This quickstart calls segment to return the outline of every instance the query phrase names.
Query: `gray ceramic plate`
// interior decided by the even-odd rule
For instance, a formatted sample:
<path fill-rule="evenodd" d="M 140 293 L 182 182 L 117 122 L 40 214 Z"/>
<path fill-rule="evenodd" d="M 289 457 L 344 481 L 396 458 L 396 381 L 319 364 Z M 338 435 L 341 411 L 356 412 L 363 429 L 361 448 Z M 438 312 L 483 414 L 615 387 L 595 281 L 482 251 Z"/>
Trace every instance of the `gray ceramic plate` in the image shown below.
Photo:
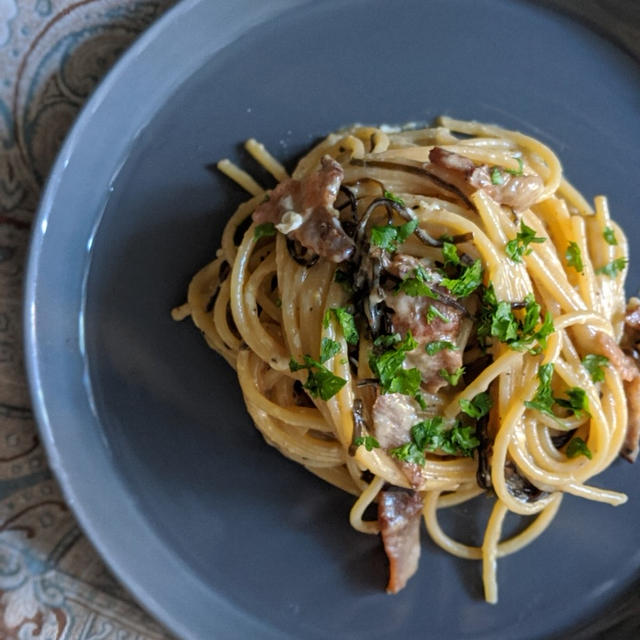
<path fill-rule="evenodd" d="M 124 57 L 93 96 L 73 130 L 52 173 L 35 228 L 26 295 L 27 357 L 34 403 L 53 468 L 79 521 L 116 573 L 148 609 L 184 638 L 381 638 L 392 637 L 467 638 L 588 637 L 600 631 L 624 638 L 638 628 L 640 469 L 619 461 L 597 482 L 629 493 L 630 504 L 617 509 L 568 498 L 552 528 L 538 542 L 499 564 L 500 602 L 496 607 L 482 602 L 478 565 L 450 558 L 425 539 L 419 575 L 396 597 L 384 595 L 385 562 L 377 539 L 352 532 L 347 521 L 350 500 L 269 449 L 250 425 L 231 371 L 206 347 L 194 327 L 172 323 L 168 310 L 182 301 L 188 278 L 215 250 L 223 222 L 243 195 L 206 167 L 225 155 L 251 166 L 238 145 L 253 135 L 289 164 L 317 137 L 346 123 L 426 121 L 441 113 L 496 122 L 535 134 L 559 151 L 570 179 L 589 196 L 608 192 L 615 217 L 637 235 L 637 171 L 640 166 L 640 65 L 615 39 L 542 4 L 501 0 L 368 0 L 310 2 L 305 0 L 187 0 L 154 26 Z M 640 19 L 634 2 L 581 4 L 586 19 L 618 11 L 619 41 L 636 42 Z M 460 508 L 451 514 L 447 525 L 472 539 L 478 534 L 469 511 Z M 629 292 L 640 284 L 640 263 L 634 255 Z"/>

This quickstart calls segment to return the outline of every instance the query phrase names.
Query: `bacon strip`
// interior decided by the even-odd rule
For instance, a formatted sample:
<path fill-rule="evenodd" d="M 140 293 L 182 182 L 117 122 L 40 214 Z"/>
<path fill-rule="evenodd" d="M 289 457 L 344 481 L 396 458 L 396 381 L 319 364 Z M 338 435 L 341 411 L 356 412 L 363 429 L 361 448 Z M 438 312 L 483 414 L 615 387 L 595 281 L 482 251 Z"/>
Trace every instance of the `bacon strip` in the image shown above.
<path fill-rule="evenodd" d="M 319 170 L 300 180 L 291 178 L 279 183 L 271 193 L 268 200 L 260 204 L 253 213 L 253 219 L 257 224 L 272 223 L 277 226 L 282 225 L 281 231 L 307 248 L 322 257 L 337 263 L 347 260 L 353 253 L 355 248 L 352 239 L 345 233 L 340 224 L 338 211 L 333 207 L 344 173 L 341 165 L 329 156 L 323 156 Z"/>
<path fill-rule="evenodd" d="M 389 581 L 386 589 L 388 593 L 396 593 L 405 587 L 408 580 L 417 570 L 420 554 L 420 518 L 423 504 L 421 496 L 413 491 L 408 491 L 398 488 L 393 488 L 379 493 L 378 516 L 384 548 L 389 561 Z"/>

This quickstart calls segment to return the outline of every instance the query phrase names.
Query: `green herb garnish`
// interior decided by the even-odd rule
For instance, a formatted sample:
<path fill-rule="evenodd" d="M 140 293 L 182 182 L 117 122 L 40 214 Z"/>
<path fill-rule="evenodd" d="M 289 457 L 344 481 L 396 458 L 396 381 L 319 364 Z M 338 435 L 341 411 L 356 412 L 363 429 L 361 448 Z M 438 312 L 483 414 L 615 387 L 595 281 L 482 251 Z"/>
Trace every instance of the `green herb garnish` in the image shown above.
<path fill-rule="evenodd" d="M 335 375 L 320 362 L 313 359 L 307 355 L 303 355 L 303 363 L 298 363 L 292 358 L 289 364 L 290 370 L 293 372 L 303 369 L 308 369 L 308 376 L 307 381 L 302 386 L 309 391 L 312 397 L 319 397 L 323 400 L 328 400 L 332 397 L 346 384 L 346 380 Z"/>
<path fill-rule="evenodd" d="M 430 323 L 437 318 L 441 320 L 446 323 L 450 323 L 450 319 L 445 315 L 436 307 L 434 305 L 430 305 L 426 315 L 427 322 Z"/>
<path fill-rule="evenodd" d="M 264 237 L 270 237 L 275 235 L 277 231 L 274 224 L 270 222 L 257 225 L 254 230 L 254 239 L 257 240 Z"/>
<path fill-rule="evenodd" d="M 510 174 L 515 176 L 519 176 L 523 175 L 524 168 L 524 164 L 522 158 L 518 156 L 514 156 L 514 159 L 517 160 L 519 167 L 517 170 L 512 169 L 504 168 L 504 171 Z"/>
<path fill-rule="evenodd" d="M 454 372 L 450 372 L 443 368 L 439 370 L 439 375 L 452 386 L 456 386 L 459 382 L 461 378 L 465 371 L 465 367 L 463 366 L 457 368 Z"/>
<path fill-rule="evenodd" d="M 479 446 L 480 442 L 475 436 L 475 429 L 471 426 L 465 426 L 457 421 L 451 426 L 447 428 L 442 417 L 437 416 L 422 421 L 413 426 L 410 432 L 411 440 L 404 444 L 389 451 L 391 455 L 403 461 L 417 464 L 421 466 L 425 464 L 425 452 L 439 450 L 450 455 L 460 455 L 468 457 L 473 454 L 473 450 Z"/>
<path fill-rule="evenodd" d="M 383 195 L 383 197 L 396 203 L 404 207 L 406 206 L 404 201 L 398 196 L 387 190 L 384 190 Z"/>
<path fill-rule="evenodd" d="M 355 345 L 359 342 L 359 335 L 355 325 L 354 317 L 345 307 L 334 307 L 329 309 L 328 309 L 325 315 L 332 313 L 340 325 L 344 336 L 348 344 Z"/>
<path fill-rule="evenodd" d="M 368 435 L 366 436 L 361 436 L 354 439 L 354 444 L 357 448 L 357 446 L 365 446 L 367 451 L 371 451 L 375 448 L 379 448 L 380 444 L 375 437 Z"/>
<path fill-rule="evenodd" d="M 579 245 L 575 242 L 571 241 L 569 244 L 565 253 L 565 257 L 568 265 L 574 267 L 574 269 L 580 273 L 582 273 L 584 269 L 581 253 Z"/>
<path fill-rule="evenodd" d="M 458 254 L 457 247 L 452 242 L 443 241 L 442 251 L 444 258 L 444 266 L 453 265 L 460 265 L 460 258 Z"/>
<path fill-rule="evenodd" d="M 535 394 L 531 401 L 525 401 L 524 404 L 527 408 L 533 409 L 554 417 L 556 417 L 552 410 L 554 400 L 551 389 L 551 380 L 553 375 L 554 367 L 552 363 L 548 363 L 539 367 L 537 375 L 539 380 L 539 384 Z"/>
<path fill-rule="evenodd" d="M 565 392 L 569 399 L 555 398 L 556 403 L 572 412 L 575 416 L 581 417 L 584 413 L 589 414 L 589 407 L 587 394 L 584 390 L 578 387 L 574 387 Z"/>
<path fill-rule="evenodd" d="M 405 278 L 401 282 L 396 289 L 412 297 L 428 297 L 434 299 L 439 299 L 438 294 L 426 283 L 430 278 L 427 272 L 423 268 L 419 267 L 413 270 L 414 276 Z"/>
<path fill-rule="evenodd" d="M 588 459 L 592 459 L 592 454 L 590 450 L 585 441 L 581 438 L 576 436 L 571 440 L 567 446 L 565 453 L 570 458 L 574 458 L 580 455 L 587 457 Z"/>
<path fill-rule="evenodd" d="M 329 338 L 323 337 L 321 341 L 320 360 L 321 363 L 324 363 L 335 355 L 340 351 L 340 345 L 336 342 Z"/>
<path fill-rule="evenodd" d="M 474 261 L 472 265 L 465 265 L 462 270 L 461 275 L 457 278 L 443 278 L 441 281 L 442 286 L 449 290 L 454 296 L 462 298 L 469 295 L 482 284 L 482 264 L 479 259 Z"/>
<path fill-rule="evenodd" d="M 443 350 L 457 350 L 460 348 L 458 346 L 448 341 L 444 340 L 439 340 L 430 342 L 425 345 L 425 350 L 428 355 L 434 355 Z"/>
<path fill-rule="evenodd" d="M 534 230 L 526 225 L 524 222 L 521 222 L 520 229 L 515 238 L 507 242 L 505 249 L 506 254 L 515 262 L 522 262 L 522 255 L 529 255 L 533 250 L 528 246 L 532 243 L 541 243 L 545 241 L 545 238 L 537 237 Z"/>
<path fill-rule="evenodd" d="M 459 402 L 461 410 L 472 418 L 478 419 L 486 415 L 489 411 L 493 403 L 490 395 L 486 391 L 478 394 L 470 401 L 466 399 L 461 399 Z"/>
<path fill-rule="evenodd" d="M 414 397 L 422 406 L 424 402 L 420 393 L 420 386 L 422 381 L 420 371 L 416 368 L 407 369 L 403 367 L 406 352 L 413 350 L 417 347 L 417 343 L 409 331 L 403 339 L 399 339 L 398 333 L 390 336 L 381 336 L 374 341 L 374 349 L 369 355 L 369 365 L 372 371 L 379 381 L 383 393 L 400 393 Z"/>
<path fill-rule="evenodd" d="M 606 227 L 603 231 L 603 235 L 606 242 L 610 245 L 614 246 L 618 244 L 617 238 L 616 238 L 614 230 L 610 227 Z"/>
<path fill-rule="evenodd" d="M 391 225 L 379 226 L 373 226 L 371 229 L 371 243 L 382 248 L 392 253 L 396 251 L 399 244 L 403 243 L 416 229 L 418 225 L 418 220 L 414 219 L 398 226 Z"/>
<path fill-rule="evenodd" d="M 604 356 L 596 354 L 587 354 L 582 360 L 582 364 L 589 373 L 591 378 L 594 383 L 604 381 L 605 377 L 604 368 L 609 366 L 609 359 Z"/>
<path fill-rule="evenodd" d="M 493 167 L 490 175 L 491 181 L 493 185 L 502 185 L 504 182 L 504 178 L 501 169 L 498 167 Z"/>
<path fill-rule="evenodd" d="M 618 273 L 622 271 L 625 267 L 628 261 L 626 257 L 621 257 L 614 260 L 600 268 L 596 269 L 595 274 L 601 274 L 606 275 L 612 278 L 616 277 Z"/>

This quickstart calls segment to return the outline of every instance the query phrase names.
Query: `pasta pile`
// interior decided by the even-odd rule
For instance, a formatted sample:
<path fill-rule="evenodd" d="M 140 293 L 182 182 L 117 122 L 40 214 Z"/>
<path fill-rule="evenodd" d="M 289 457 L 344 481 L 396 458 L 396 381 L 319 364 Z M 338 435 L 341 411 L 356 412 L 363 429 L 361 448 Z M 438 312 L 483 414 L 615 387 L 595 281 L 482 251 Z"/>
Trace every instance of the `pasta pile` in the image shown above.
<path fill-rule="evenodd" d="M 497 602 L 496 559 L 518 551 L 539 536 L 553 520 L 565 493 L 613 505 L 625 503 L 626 495 L 591 485 L 591 479 L 615 461 L 627 436 L 628 406 L 624 380 L 636 379 L 620 346 L 625 328 L 624 280 L 628 253 L 625 235 L 610 217 L 605 196 L 596 197 L 593 208 L 564 178 L 559 160 L 547 146 L 529 136 L 494 126 L 442 117 L 436 127 L 417 129 L 355 126 L 329 135 L 300 160 L 291 178 L 262 145 L 251 139 L 245 147 L 281 186 L 267 191 L 249 175 L 225 159 L 218 167 L 252 195 L 228 220 L 216 258 L 192 277 L 185 304 L 172 311 L 176 321 L 190 316 L 210 346 L 236 370 L 249 414 L 268 443 L 325 481 L 355 496 L 349 523 L 361 533 L 383 535 L 392 574 L 388 591 L 400 590 L 417 565 L 415 512 L 436 544 L 457 557 L 482 561 L 486 601 Z M 479 547 L 452 539 L 439 524 L 438 512 L 488 493 L 495 502 Z M 502 526 L 508 512 L 536 517 L 516 536 L 502 540 Z M 407 551 L 393 552 L 394 541 Z M 368 515 L 377 503 L 378 518 Z"/>

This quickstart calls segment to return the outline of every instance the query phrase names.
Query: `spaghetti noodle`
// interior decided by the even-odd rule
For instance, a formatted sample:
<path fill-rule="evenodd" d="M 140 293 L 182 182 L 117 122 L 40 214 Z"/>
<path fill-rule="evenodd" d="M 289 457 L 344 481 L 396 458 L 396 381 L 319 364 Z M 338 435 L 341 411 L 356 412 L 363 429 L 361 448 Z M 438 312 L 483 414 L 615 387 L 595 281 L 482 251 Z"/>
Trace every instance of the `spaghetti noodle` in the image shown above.
<path fill-rule="evenodd" d="M 279 182 L 273 190 L 264 190 L 252 177 L 225 159 L 218 167 L 253 195 L 228 220 L 216 258 L 191 279 L 186 303 L 172 311 L 176 321 L 190 316 L 209 344 L 236 369 L 248 411 L 266 441 L 322 479 L 356 496 L 349 520 L 357 531 L 381 535 L 390 563 L 389 592 L 399 591 L 418 566 L 420 514 L 434 543 L 457 557 L 482 560 L 485 598 L 497 602 L 496 559 L 519 550 L 540 535 L 551 522 L 566 493 L 614 505 L 625 503 L 625 495 L 590 485 L 590 479 L 610 465 L 622 449 L 632 459 L 637 451 L 636 417 L 638 368 L 625 347 L 632 345 L 637 301 L 625 302 L 624 285 L 628 251 L 624 233 L 610 217 L 605 197 L 596 197 L 594 209 L 565 179 L 557 156 L 541 142 L 515 131 L 442 117 L 438 127 L 412 130 L 356 126 L 330 135 L 301 159 L 291 178 L 263 146 L 251 139 L 246 148 Z M 438 511 L 488 493 L 496 499 L 480 546 L 470 546 L 448 536 L 439 523 Z M 508 512 L 535 517 L 523 531 L 502 541 L 503 522 Z M 377 503 L 378 517 L 366 519 L 367 508 Z"/>

